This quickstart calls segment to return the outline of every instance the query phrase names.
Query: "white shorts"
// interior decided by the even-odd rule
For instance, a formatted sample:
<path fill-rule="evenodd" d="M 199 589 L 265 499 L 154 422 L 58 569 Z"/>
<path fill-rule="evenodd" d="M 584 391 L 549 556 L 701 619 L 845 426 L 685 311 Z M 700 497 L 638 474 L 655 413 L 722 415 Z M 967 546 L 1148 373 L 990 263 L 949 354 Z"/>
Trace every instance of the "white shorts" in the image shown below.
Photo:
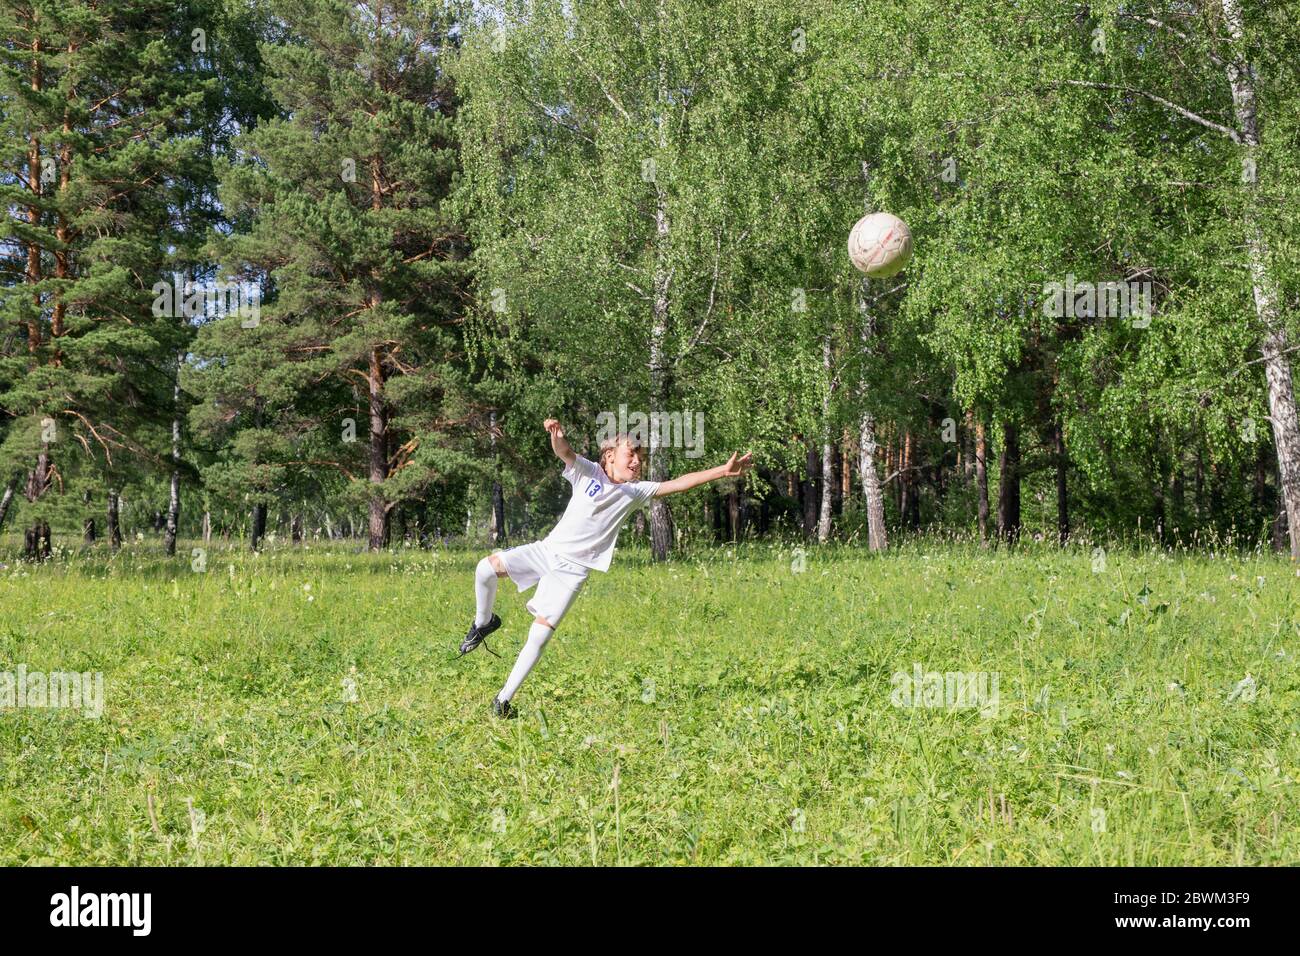
<path fill-rule="evenodd" d="M 553 627 L 557 627 L 573 603 L 590 573 L 590 569 L 555 554 L 541 541 L 519 546 L 497 553 L 510 578 L 521 592 L 537 584 L 537 590 L 525 606 L 533 615 L 545 618 Z"/>

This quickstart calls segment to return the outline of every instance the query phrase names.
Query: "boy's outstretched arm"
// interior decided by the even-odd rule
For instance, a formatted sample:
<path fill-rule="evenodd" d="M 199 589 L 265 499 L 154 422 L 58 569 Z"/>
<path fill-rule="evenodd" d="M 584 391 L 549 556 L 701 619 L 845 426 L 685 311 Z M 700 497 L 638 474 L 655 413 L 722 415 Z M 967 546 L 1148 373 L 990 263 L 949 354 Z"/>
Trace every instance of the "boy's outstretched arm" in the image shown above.
<path fill-rule="evenodd" d="M 550 434 L 552 447 L 555 454 L 563 461 L 566 466 L 572 465 L 577 456 L 565 438 L 563 427 L 557 419 L 546 419 L 543 425 Z"/>
<path fill-rule="evenodd" d="M 752 468 L 752 453 L 747 453 L 742 456 L 735 452 L 725 464 L 709 469 L 685 474 L 661 483 L 654 496 L 661 497 L 686 491 L 692 488 L 717 480 L 734 477 L 741 477 Z"/>

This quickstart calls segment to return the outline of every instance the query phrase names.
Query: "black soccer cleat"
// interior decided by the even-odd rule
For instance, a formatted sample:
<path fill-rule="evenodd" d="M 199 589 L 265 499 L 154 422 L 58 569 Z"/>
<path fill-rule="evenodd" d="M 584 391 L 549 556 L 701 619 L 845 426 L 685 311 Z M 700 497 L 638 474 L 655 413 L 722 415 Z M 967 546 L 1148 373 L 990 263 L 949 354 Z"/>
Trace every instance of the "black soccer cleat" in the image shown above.
<path fill-rule="evenodd" d="M 492 705 L 492 711 L 494 715 L 501 718 L 508 719 L 515 717 L 515 710 L 508 701 L 503 701 L 498 698 L 494 698 Z"/>
<path fill-rule="evenodd" d="M 486 645 L 485 638 L 501 626 L 502 622 L 498 615 L 493 614 L 489 622 L 482 626 L 472 625 L 459 648 L 461 657 L 483 644 L 486 650 L 496 656 L 500 657 Z"/>

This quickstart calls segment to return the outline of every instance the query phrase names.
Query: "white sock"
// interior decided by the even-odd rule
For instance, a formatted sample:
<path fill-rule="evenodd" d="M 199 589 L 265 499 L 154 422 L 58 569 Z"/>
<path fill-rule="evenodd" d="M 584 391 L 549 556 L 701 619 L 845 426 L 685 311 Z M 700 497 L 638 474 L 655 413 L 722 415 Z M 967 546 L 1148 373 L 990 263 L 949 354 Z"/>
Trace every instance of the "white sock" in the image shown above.
<path fill-rule="evenodd" d="M 509 701 L 540 658 L 544 647 L 553 634 L 554 630 L 534 621 L 530 629 L 527 641 L 520 653 L 510 674 L 498 697 L 501 701 Z"/>
<path fill-rule="evenodd" d="M 485 625 L 490 621 L 497 590 L 497 574 L 495 569 L 488 559 L 484 558 L 477 564 L 475 579 L 476 611 L 475 626 Z"/>

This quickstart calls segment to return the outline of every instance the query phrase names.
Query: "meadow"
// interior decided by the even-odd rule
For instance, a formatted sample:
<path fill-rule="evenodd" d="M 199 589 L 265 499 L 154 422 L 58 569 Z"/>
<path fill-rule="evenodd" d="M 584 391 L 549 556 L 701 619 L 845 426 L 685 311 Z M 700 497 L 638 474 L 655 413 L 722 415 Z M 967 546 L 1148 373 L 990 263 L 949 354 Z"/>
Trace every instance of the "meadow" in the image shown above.
<path fill-rule="evenodd" d="M 103 672 L 104 715 L 27 707 L 0 709 L 0 864 L 603 864 L 1279 865 L 1300 863 L 1300 611 L 1300 571 L 1271 553 L 1186 554 L 1136 548 L 1058 550 L 1030 542 L 1011 552 L 922 538 L 879 558 L 849 546 L 795 552 L 789 543 L 700 549 L 662 566 L 635 546 L 622 548 L 609 575 L 595 574 L 517 698 L 518 719 L 494 720 L 488 706 L 523 641 L 529 616 L 513 586 L 503 580 L 497 604 L 506 626 L 488 641 L 503 657 L 454 655 L 471 617 L 473 551 L 400 549 L 375 556 L 321 545 L 210 552 L 204 571 L 135 543 L 116 555 L 63 553 L 41 567 L 5 558 L 0 573 L 0 670 Z M 996 678 L 996 707 L 900 704 L 898 680 L 919 670 Z"/>

